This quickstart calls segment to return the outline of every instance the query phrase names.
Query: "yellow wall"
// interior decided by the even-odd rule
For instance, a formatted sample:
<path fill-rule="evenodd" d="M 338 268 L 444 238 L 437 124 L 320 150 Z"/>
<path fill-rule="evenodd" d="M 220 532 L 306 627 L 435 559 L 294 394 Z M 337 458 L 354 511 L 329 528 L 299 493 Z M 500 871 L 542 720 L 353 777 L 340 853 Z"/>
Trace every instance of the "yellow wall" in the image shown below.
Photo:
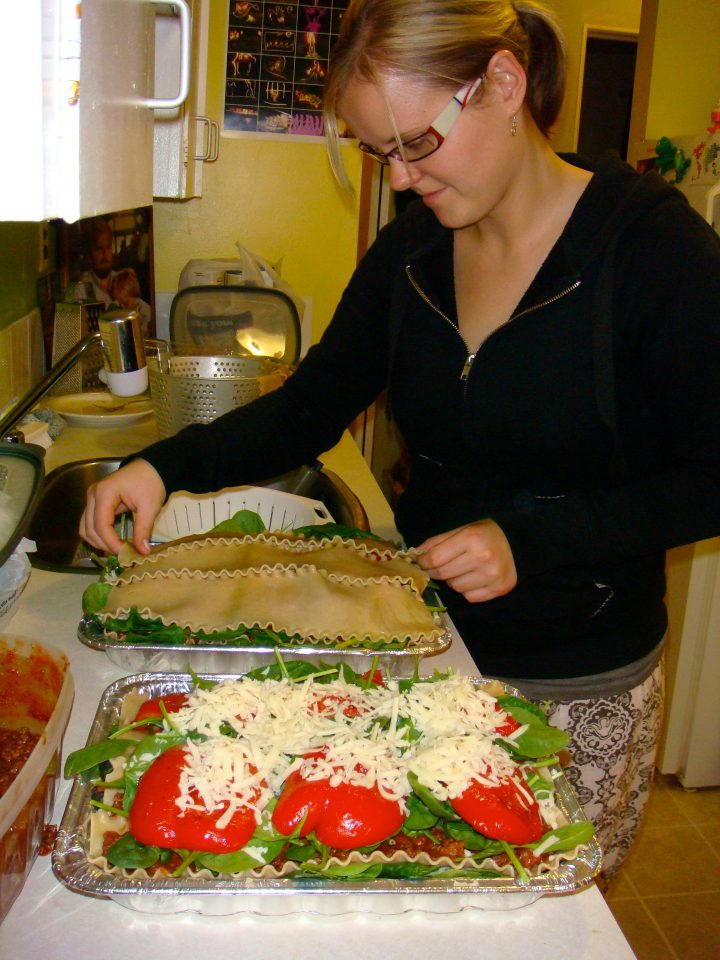
<path fill-rule="evenodd" d="M 156 201 L 154 207 L 156 290 L 176 291 L 180 269 L 193 257 L 221 258 L 234 256 L 236 240 L 273 262 L 282 259 L 282 275 L 299 294 L 312 296 L 314 307 L 313 337 L 317 338 L 328 322 L 355 263 L 358 220 L 357 204 L 349 204 L 340 196 L 327 163 L 323 144 L 221 137 L 219 160 L 204 165 L 202 198 L 182 202 Z M 638 30 L 640 0 L 552 0 L 552 5 L 568 37 L 570 68 L 567 105 L 554 141 L 558 149 L 573 149 L 578 80 L 584 22 L 616 29 Z M 212 120 L 222 120 L 227 5 L 213 0 L 210 5 L 210 32 L 207 113 Z M 352 179 L 359 186 L 360 155 L 350 147 L 344 152 Z"/>
<path fill-rule="evenodd" d="M 653 140 L 663 136 L 677 136 L 699 133 L 708 126 L 711 111 L 720 100 L 720 2 L 713 0 L 658 0 L 654 50 L 650 82 L 650 90 L 645 137 Z"/>
<path fill-rule="evenodd" d="M 314 143 L 221 137 L 218 161 L 204 164 L 203 197 L 187 201 L 156 201 L 154 205 L 155 281 L 156 291 L 176 291 L 181 268 L 192 258 L 224 258 L 236 256 L 236 241 L 272 262 L 282 260 L 282 275 L 298 294 L 313 298 L 313 324 L 315 340 L 327 323 L 356 262 L 358 206 L 343 200 L 329 169 L 322 140 Z M 227 4 L 213 1 L 210 6 L 207 116 L 221 123 L 223 104 Z M 344 152 L 353 182 L 359 184 L 360 152 L 348 147 Z"/>
<path fill-rule="evenodd" d="M 546 4 L 554 13 L 566 37 L 568 50 L 568 71 L 566 99 L 561 117 L 553 136 L 553 144 L 557 150 L 566 151 L 575 149 L 575 131 L 583 40 L 583 29 L 585 24 L 592 28 L 638 33 L 640 24 L 641 0 L 545 0 Z M 711 3 L 718 0 L 705 0 Z"/>

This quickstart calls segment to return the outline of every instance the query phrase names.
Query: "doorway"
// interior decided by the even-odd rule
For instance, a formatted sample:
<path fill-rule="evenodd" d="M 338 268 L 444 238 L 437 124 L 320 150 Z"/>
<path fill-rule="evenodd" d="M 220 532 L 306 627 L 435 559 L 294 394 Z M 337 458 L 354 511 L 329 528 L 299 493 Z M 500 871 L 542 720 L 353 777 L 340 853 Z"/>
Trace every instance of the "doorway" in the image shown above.
<path fill-rule="evenodd" d="M 636 34 L 610 31 L 585 27 L 583 62 L 580 73 L 581 89 L 578 94 L 577 152 L 593 161 L 606 150 L 616 150 L 624 160 L 627 154 L 638 38 Z"/>

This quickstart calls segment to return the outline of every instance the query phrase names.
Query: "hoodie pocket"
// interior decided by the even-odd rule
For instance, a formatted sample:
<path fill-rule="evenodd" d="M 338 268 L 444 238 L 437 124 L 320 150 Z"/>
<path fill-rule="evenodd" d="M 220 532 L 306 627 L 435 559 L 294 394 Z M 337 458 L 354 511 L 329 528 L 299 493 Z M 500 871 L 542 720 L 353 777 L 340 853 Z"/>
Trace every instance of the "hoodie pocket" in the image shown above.
<path fill-rule="evenodd" d="M 546 629 L 556 636 L 572 636 L 579 629 L 613 615 L 616 591 L 608 579 L 594 576 L 592 571 L 585 569 L 554 569 L 522 580 L 512 592 L 497 600 L 496 614 L 503 614 L 517 623 L 535 629 Z"/>

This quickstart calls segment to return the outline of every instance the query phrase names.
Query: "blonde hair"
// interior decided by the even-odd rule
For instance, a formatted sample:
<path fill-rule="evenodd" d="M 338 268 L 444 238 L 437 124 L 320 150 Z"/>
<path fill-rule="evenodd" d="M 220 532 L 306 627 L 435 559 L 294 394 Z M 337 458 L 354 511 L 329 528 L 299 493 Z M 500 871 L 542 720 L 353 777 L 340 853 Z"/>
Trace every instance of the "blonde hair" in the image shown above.
<path fill-rule="evenodd" d="M 333 170 L 343 186 L 349 185 L 342 161 L 338 120 L 338 100 L 350 81 L 360 79 L 377 83 L 382 74 L 406 74 L 436 87 L 453 87 L 467 83 L 484 74 L 493 55 L 500 50 L 509 50 L 525 70 L 527 77 L 526 105 L 537 127 L 547 137 L 558 116 L 564 96 L 566 67 L 564 38 L 550 12 L 533 0 L 352 0 L 343 18 L 341 31 L 333 50 L 325 84 L 323 112 L 328 153 Z"/>
<path fill-rule="evenodd" d="M 113 278 L 111 284 L 111 294 L 114 299 L 119 302 L 118 298 L 122 296 L 136 300 L 140 297 L 141 291 L 138 277 L 135 270 L 131 268 L 123 268 Z"/>

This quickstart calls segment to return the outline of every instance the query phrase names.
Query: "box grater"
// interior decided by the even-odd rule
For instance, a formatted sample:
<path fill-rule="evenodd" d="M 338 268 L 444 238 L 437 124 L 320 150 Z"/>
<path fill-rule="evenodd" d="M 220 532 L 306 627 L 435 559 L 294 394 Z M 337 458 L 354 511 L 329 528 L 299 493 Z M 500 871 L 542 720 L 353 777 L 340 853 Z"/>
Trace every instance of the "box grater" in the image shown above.
<path fill-rule="evenodd" d="M 85 336 L 98 331 L 98 319 L 107 307 L 100 301 L 77 303 L 57 303 L 55 309 L 52 354 L 52 362 L 53 366 L 74 346 Z M 103 364 L 102 346 L 98 345 L 90 348 L 77 364 L 72 367 L 53 388 L 53 394 L 70 394 L 106 388 L 97 375 Z"/>

